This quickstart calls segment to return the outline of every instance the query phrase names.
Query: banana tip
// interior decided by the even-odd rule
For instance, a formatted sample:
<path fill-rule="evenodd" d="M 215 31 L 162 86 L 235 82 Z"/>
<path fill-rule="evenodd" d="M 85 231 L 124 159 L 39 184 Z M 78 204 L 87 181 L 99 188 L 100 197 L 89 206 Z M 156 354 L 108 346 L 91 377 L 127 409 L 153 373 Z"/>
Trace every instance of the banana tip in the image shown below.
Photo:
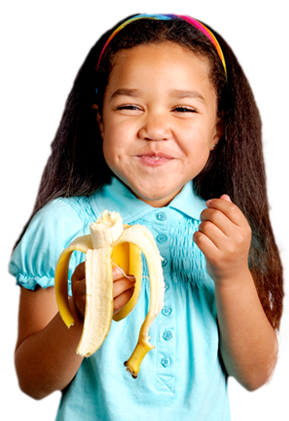
<path fill-rule="evenodd" d="M 129 366 L 127 361 L 125 361 L 124 364 L 125 367 L 127 367 L 126 369 L 131 375 L 135 380 L 138 377 L 134 370 Z"/>

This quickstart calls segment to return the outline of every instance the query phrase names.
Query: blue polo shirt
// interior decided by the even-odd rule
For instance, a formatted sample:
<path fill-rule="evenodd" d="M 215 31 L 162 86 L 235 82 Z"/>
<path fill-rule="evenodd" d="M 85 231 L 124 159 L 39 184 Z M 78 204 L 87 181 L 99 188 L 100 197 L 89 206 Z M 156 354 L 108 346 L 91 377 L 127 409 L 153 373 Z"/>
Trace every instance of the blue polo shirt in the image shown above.
<path fill-rule="evenodd" d="M 71 384 L 64 390 L 57 415 L 57 421 L 105 421 L 157 421 L 161 420 L 204 421 L 230 421 L 226 376 L 219 361 L 219 340 L 214 293 L 214 283 L 207 273 L 205 258 L 193 241 L 193 234 L 198 229 L 200 214 L 205 207 L 205 202 L 195 195 L 191 181 L 187 184 L 168 206 L 161 208 L 154 208 L 138 199 L 117 178 L 112 178 L 112 182 L 100 191 L 88 197 L 54 199 L 35 215 L 12 257 L 10 264 L 10 273 L 15 276 L 18 284 L 33 290 L 37 284 L 45 288 L 54 285 L 54 270 L 60 253 L 75 238 L 89 233 L 89 225 L 105 210 L 120 212 L 124 223 L 145 225 L 152 231 L 163 259 L 163 267 L 165 283 L 165 305 L 150 328 L 150 341 L 155 347 L 144 359 L 137 379 L 133 379 L 122 365 L 130 356 L 137 342 L 139 331 L 149 308 L 150 288 L 146 264 L 143 260 L 143 281 L 139 300 L 133 312 L 125 319 L 119 322 L 113 322 L 109 334 L 99 350 L 92 356 L 84 360 Z M 85 259 L 81 252 L 74 252 L 70 263 L 69 280 L 77 264 Z"/>

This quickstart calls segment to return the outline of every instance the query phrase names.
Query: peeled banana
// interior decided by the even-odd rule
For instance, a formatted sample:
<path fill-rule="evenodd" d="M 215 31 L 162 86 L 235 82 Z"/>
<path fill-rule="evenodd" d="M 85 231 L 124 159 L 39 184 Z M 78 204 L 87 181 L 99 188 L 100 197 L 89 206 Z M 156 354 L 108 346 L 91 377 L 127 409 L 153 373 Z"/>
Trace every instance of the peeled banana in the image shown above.
<path fill-rule="evenodd" d="M 161 310 L 164 302 L 164 283 L 160 255 L 152 234 L 147 228 L 141 225 L 123 225 L 121 216 L 116 212 L 104 211 L 99 219 L 90 225 L 91 234 L 76 238 L 60 255 L 55 271 L 55 287 L 56 299 L 60 314 L 65 324 L 69 327 L 75 323 L 68 304 L 68 285 L 67 285 L 69 262 L 72 253 L 77 250 L 86 253 L 85 269 L 86 273 L 86 304 L 83 329 L 82 335 L 76 351 L 79 355 L 87 357 L 93 354 L 101 345 L 109 332 L 112 320 L 119 321 L 126 317 L 134 308 L 138 300 L 140 292 L 142 275 L 141 251 L 144 255 L 148 264 L 150 283 L 150 304 L 149 311 L 141 327 L 137 344 L 131 356 L 124 364 L 133 377 L 137 377 L 141 363 L 146 354 L 155 347 L 149 342 L 149 329 L 154 319 Z M 135 277 L 135 285 L 133 295 L 126 305 L 117 313 L 113 316 L 113 290 L 112 269 L 113 265 L 119 266 L 125 273 Z"/>

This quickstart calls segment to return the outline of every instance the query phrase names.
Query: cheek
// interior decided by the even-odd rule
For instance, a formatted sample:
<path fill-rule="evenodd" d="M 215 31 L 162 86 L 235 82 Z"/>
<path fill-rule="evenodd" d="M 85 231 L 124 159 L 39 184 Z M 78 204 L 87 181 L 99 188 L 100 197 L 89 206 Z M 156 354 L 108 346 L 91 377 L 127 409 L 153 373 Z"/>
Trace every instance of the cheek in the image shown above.
<path fill-rule="evenodd" d="M 110 166 L 113 161 L 113 158 L 116 152 L 115 150 L 115 146 L 110 132 L 109 130 L 104 132 L 103 131 L 102 141 L 103 149 L 103 153 L 106 163 Z"/>
<path fill-rule="evenodd" d="M 125 155 L 129 154 L 129 152 L 133 149 L 135 142 L 135 134 L 136 130 L 133 125 L 129 122 L 120 123 L 116 123 L 113 121 L 109 124 L 105 125 L 105 127 L 102 138 L 103 140 L 103 150 L 106 156 L 111 155 L 113 160 L 117 156 L 123 159 Z"/>
<path fill-rule="evenodd" d="M 111 140 L 111 139 L 104 136 L 103 141 L 103 153 L 106 163 L 111 167 L 115 163 L 117 155 L 118 155 L 117 150 L 114 144 Z"/>
<path fill-rule="evenodd" d="M 198 128 L 194 127 L 192 131 L 188 131 L 187 136 L 183 136 L 182 140 L 182 145 L 183 153 L 188 156 L 193 160 L 207 160 L 210 153 L 211 145 L 211 141 L 212 137 L 210 133 L 202 128 Z"/>
<path fill-rule="evenodd" d="M 184 171 L 193 172 L 193 178 L 202 171 L 206 164 L 209 158 L 210 154 L 210 143 L 201 136 L 201 137 L 196 136 L 190 140 L 192 141 L 186 143 L 184 149 L 183 147 L 183 152 L 187 158 L 187 165 L 184 169 Z"/>
<path fill-rule="evenodd" d="M 209 158 L 210 154 L 210 149 L 208 145 L 206 144 L 204 145 L 203 145 L 202 149 L 198 150 L 195 157 L 197 164 L 199 168 L 199 172 L 201 172 L 205 166 Z"/>
<path fill-rule="evenodd" d="M 122 137 L 119 133 L 113 133 L 113 131 L 108 131 L 103 137 L 103 154 L 106 162 L 112 171 L 116 172 L 118 168 L 124 166 L 126 159 L 127 155 L 126 151 L 127 147 Z"/>

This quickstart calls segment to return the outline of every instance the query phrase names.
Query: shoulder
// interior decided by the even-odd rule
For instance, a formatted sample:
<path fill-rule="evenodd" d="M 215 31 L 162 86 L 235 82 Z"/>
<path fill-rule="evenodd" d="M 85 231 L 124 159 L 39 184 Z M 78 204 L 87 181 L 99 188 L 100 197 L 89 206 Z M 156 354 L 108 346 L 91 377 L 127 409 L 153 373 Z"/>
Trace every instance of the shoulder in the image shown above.
<path fill-rule="evenodd" d="M 59 198 L 53 200 L 49 202 L 34 215 L 28 226 L 28 230 L 32 229 L 35 225 L 39 227 L 40 226 L 46 227 L 47 230 L 51 232 L 60 227 L 62 231 L 68 232 L 77 230 L 77 228 L 84 225 L 88 225 L 96 219 L 97 217 L 90 204 L 89 198 L 84 196 L 80 196 L 82 197 Z"/>
<path fill-rule="evenodd" d="M 51 220 L 60 220 L 63 222 L 68 218 L 70 222 L 74 223 L 73 222 L 77 223 L 81 221 L 85 223 L 86 222 L 90 222 L 97 218 L 91 206 L 89 198 L 85 196 L 79 196 L 81 197 L 59 198 L 55 199 L 49 202 L 41 209 L 36 213 L 32 220 L 44 219 L 48 221 Z"/>
<path fill-rule="evenodd" d="M 25 281 L 33 279 L 33 287 L 34 289 L 35 279 L 41 279 L 44 277 L 49 279 L 49 286 L 54 275 L 54 269 L 60 254 L 75 238 L 89 233 L 89 226 L 96 218 L 90 206 L 87 198 L 77 197 L 79 198 L 59 198 L 51 201 L 36 213 L 31 220 L 21 240 L 14 251 L 10 262 L 9 269 L 10 273 L 16 277 L 19 283 L 24 284 L 24 281 L 20 283 L 20 278 Z"/>
<path fill-rule="evenodd" d="M 71 198 L 57 198 L 48 203 L 34 215 L 21 241 L 28 242 L 31 244 L 31 239 L 34 244 L 53 243 L 55 248 L 57 244 L 66 247 L 75 237 L 86 234 L 86 231 L 89 231 L 89 226 L 96 218 L 90 205 L 87 197 L 75 197 Z"/>

